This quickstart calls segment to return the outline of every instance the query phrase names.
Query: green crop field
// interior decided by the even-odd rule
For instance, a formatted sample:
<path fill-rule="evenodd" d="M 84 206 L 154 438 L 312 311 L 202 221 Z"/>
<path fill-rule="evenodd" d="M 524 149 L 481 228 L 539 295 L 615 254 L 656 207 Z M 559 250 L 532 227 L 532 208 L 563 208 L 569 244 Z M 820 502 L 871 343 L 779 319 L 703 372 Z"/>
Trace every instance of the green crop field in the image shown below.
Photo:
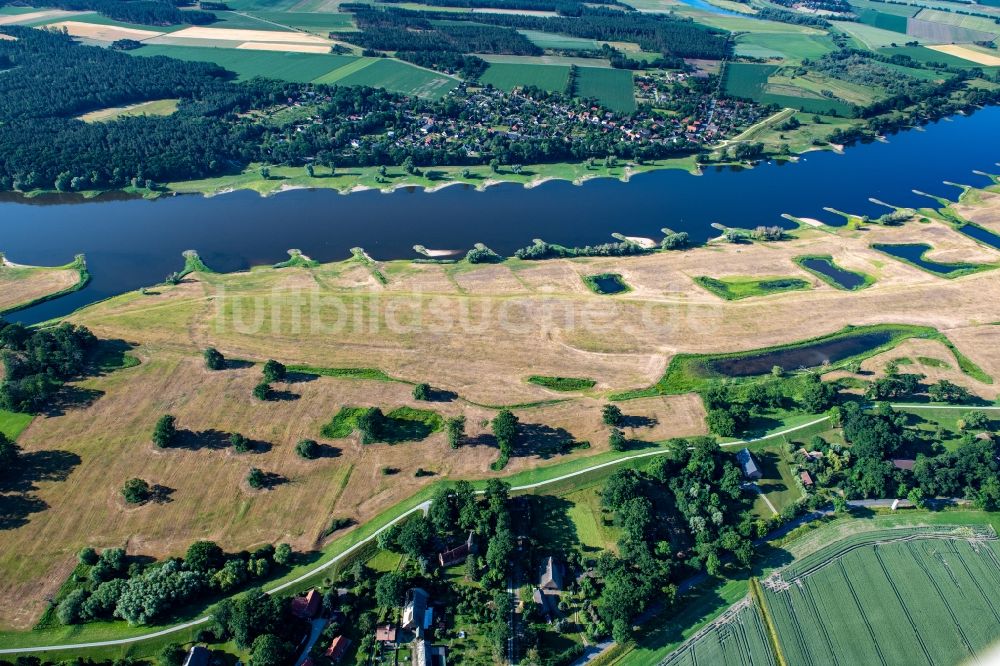
<path fill-rule="evenodd" d="M 255 30 L 290 31 L 290 28 L 278 25 L 252 16 L 229 11 L 214 12 L 219 20 L 211 25 L 214 27 L 228 29 L 246 29 Z"/>
<path fill-rule="evenodd" d="M 858 10 L 872 10 L 880 12 L 909 18 L 914 16 L 920 11 L 920 7 L 908 5 L 902 5 L 891 3 L 872 0 L 850 0 L 850 5 Z"/>
<path fill-rule="evenodd" d="M 389 59 L 378 59 L 336 81 L 336 85 L 358 85 L 384 88 L 389 91 L 433 99 L 439 99 L 458 86 L 460 80 L 417 67 L 401 61 Z M 321 82 L 329 82 L 325 79 Z"/>
<path fill-rule="evenodd" d="M 736 54 L 754 57 L 776 57 L 799 61 L 805 58 L 816 59 L 834 50 L 832 39 L 826 35 L 759 33 L 750 33 L 738 36 L 736 44 Z"/>
<path fill-rule="evenodd" d="M 348 56 L 300 53 L 290 53 L 236 49 L 158 45 L 149 45 L 130 52 L 139 56 L 156 56 L 161 55 L 188 61 L 202 61 L 213 62 L 239 75 L 242 80 L 260 76 L 302 83 L 308 83 L 334 70 L 354 62 L 356 58 Z"/>
<path fill-rule="evenodd" d="M 733 96 L 785 107 L 796 108 L 805 112 L 847 116 L 853 111 L 851 105 L 842 100 L 825 98 L 817 93 L 805 89 L 800 86 L 777 86 L 769 87 L 768 81 L 780 68 L 773 65 L 745 63 L 732 63 L 726 66 L 725 77 L 725 88 L 727 93 Z"/>
<path fill-rule="evenodd" d="M 901 665 L 964 663 L 996 641 L 1000 610 L 994 600 L 1000 592 L 1000 545 L 995 536 L 955 530 L 946 539 L 942 527 L 928 533 L 917 528 L 864 534 L 841 541 L 801 560 L 762 583 L 767 604 L 787 663 L 806 666 L 832 663 Z"/>
<path fill-rule="evenodd" d="M 717 620 L 700 631 L 661 662 L 657 666 L 695 666 L 702 665 L 739 666 L 743 665 L 770 666 L 777 664 L 768 640 L 762 616 L 754 604 L 744 601 L 728 611 Z"/>
<path fill-rule="evenodd" d="M 635 102 L 632 73 L 628 70 L 608 69 L 586 67 L 578 69 L 578 76 L 576 86 L 576 92 L 579 97 L 596 99 L 601 104 L 614 111 L 631 112 L 637 108 Z"/>
<path fill-rule="evenodd" d="M 499 89 L 509 91 L 516 87 L 535 86 L 541 89 L 554 92 L 561 92 L 565 90 L 569 73 L 569 67 L 562 65 L 527 65 L 504 63 L 491 63 L 486 72 L 478 79 L 482 85 L 490 84 Z"/>
<path fill-rule="evenodd" d="M 0 410 L 0 432 L 12 439 L 16 439 L 20 434 L 30 424 L 34 417 L 29 414 L 16 413 L 3 410 Z"/>
<path fill-rule="evenodd" d="M 887 47 L 893 44 L 901 45 L 913 41 L 922 41 L 916 37 L 860 23 L 840 21 L 832 21 L 838 29 L 854 38 L 866 48 L 875 49 Z"/>
<path fill-rule="evenodd" d="M 355 26 L 351 15 L 343 13 L 295 12 L 260 11 L 253 11 L 252 15 L 264 20 L 291 27 L 316 32 L 321 32 L 350 29 Z"/>
<path fill-rule="evenodd" d="M 905 16 L 868 9 L 859 12 L 858 17 L 858 21 L 863 24 L 906 35 L 908 18 Z"/>

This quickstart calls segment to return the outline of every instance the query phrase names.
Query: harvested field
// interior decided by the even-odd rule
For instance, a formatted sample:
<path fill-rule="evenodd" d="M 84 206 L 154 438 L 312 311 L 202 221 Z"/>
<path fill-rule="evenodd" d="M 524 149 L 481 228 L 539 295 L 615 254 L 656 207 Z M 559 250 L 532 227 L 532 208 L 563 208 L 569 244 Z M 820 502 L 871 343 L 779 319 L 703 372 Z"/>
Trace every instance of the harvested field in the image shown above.
<path fill-rule="evenodd" d="M 65 21 L 51 24 L 46 27 L 57 29 L 65 29 L 71 36 L 107 42 L 111 42 L 122 39 L 129 39 L 137 41 L 141 41 L 160 36 L 165 33 L 131 28 L 125 28 L 117 26 L 88 23 L 76 21 Z"/>
<path fill-rule="evenodd" d="M 959 45 L 936 45 L 927 47 L 933 50 L 953 56 L 981 65 L 992 67 L 1000 67 L 1000 57 L 984 53 Z"/>
<path fill-rule="evenodd" d="M 244 42 L 235 48 L 242 49 L 262 51 L 273 51 L 322 54 L 330 52 L 330 47 L 323 45 L 293 44 L 254 42 Z"/>
<path fill-rule="evenodd" d="M 216 28 L 195 26 L 171 33 L 175 37 L 189 39 L 219 40 L 245 42 L 284 43 L 293 44 L 331 44 L 330 40 L 298 32 Z"/>
<path fill-rule="evenodd" d="M 0 15 L 0 25 L 23 24 L 42 22 L 53 19 L 77 15 L 81 12 L 57 10 L 45 10 L 43 11 L 34 11 L 5 15 Z"/>
<path fill-rule="evenodd" d="M 927 21 L 915 18 L 907 19 L 906 37 L 916 37 L 927 43 L 970 43 L 978 41 L 991 41 L 996 38 L 996 33 L 984 32 L 967 28 L 931 21 Z"/>
<path fill-rule="evenodd" d="M 986 191 L 976 192 L 978 200 L 974 204 L 958 203 L 952 206 L 957 213 L 964 218 L 996 232 L 1000 232 L 1000 194 Z"/>

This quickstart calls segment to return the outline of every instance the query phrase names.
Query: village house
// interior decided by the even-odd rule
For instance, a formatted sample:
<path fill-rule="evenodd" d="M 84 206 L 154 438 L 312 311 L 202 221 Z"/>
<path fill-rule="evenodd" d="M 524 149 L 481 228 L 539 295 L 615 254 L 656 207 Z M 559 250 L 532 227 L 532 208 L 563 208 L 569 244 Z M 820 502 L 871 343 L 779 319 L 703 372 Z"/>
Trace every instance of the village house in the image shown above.
<path fill-rule="evenodd" d="M 442 568 L 446 568 L 463 562 L 472 553 L 473 539 L 473 532 L 470 531 L 467 539 L 464 543 L 457 547 L 439 554 L 439 562 Z"/>
<path fill-rule="evenodd" d="M 350 639 L 343 636 L 336 636 L 325 653 L 325 656 L 332 661 L 337 662 L 343 657 L 351 643 Z"/>
<path fill-rule="evenodd" d="M 401 626 L 405 629 L 412 631 L 417 631 L 425 628 L 425 624 L 428 606 L 428 593 L 420 588 L 412 588 L 407 593 L 402 618 Z"/>
<path fill-rule="evenodd" d="M 386 624 L 376 628 L 376 641 L 383 643 L 396 643 L 397 633 L 396 628 L 390 624 Z"/>
<path fill-rule="evenodd" d="M 293 615 L 301 619 L 307 620 L 311 620 L 317 617 L 322 608 L 322 597 L 316 589 L 312 589 L 304 596 L 298 596 L 293 598 L 291 602 L 291 611 Z"/>
<path fill-rule="evenodd" d="M 543 560 L 539 580 L 539 588 L 544 590 L 559 591 L 563 589 L 563 573 L 561 565 L 554 557 L 550 556 Z"/>

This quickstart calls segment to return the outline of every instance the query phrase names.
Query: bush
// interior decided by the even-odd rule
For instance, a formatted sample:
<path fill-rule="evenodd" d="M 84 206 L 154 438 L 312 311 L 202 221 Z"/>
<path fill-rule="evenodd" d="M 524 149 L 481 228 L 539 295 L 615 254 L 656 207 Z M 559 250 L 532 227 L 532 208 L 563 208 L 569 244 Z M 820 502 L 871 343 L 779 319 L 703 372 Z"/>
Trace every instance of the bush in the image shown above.
<path fill-rule="evenodd" d="M 622 430 L 614 426 L 611 430 L 609 437 L 609 445 L 612 450 L 617 451 L 624 451 L 627 446 L 627 441 Z"/>
<path fill-rule="evenodd" d="M 384 427 L 386 418 L 381 409 L 376 407 L 371 407 L 364 410 L 356 417 L 356 426 L 362 436 L 362 443 L 369 444 L 378 441 Z"/>
<path fill-rule="evenodd" d="M 431 388 L 429 384 L 425 383 L 420 383 L 414 386 L 412 395 L 415 400 L 428 401 L 430 397 Z"/>
<path fill-rule="evenodd" d="M 266 382 L 261 382 L 253 388 L 253 397 L 261 401 L 268 401 L 271 397 L 271 386 Z"/>
<path fill-rule="evenodd" d="M 149 485 L 145 480 L 138 478 L 132 478 L 126 482 L 121 492 L 126 502 L 130 504 L 142 504 L 150 499 L 151 489 Z"/>
<path fill-rule="evenodd" d="M 498 263 L 503 261 L 503 258 L 482 243 L 476 243 L 473 249 L 469 250 L 466 256 L 466 261 L 471 264 L 490 263 Z"/>
<path fill-rule="evenodd" d="M 181 645 L 171 644 L 163 648 L 159 654 L 158 661 L 158 666 L 181 666 L 185 663 L 187 652 Z"/>
<path fill-rule="evenodd" d="M 211 541 L 202 540 L 195 542 L 189 546 L 184 558 L 187 568 L 194 571 L 207 572 L 219 568 L 223 563 L 225 556 L 224 550 L 215 543 Z"/>
<path fill-rule="evenodd" d="M 67 625 L 75 624 L 80 621 L 82 613 L 83 605 L 87 595 L 86 591 L 82 589 L 76 589 L 69 593 L 59 605 L 56 611 L 57 617 L 62 624 Z"/>
<path fill-rule="evenodd" d="M 225 358 L 217 349 L 210 347 L 204 351 L 204 358 L 207 368 L 214 371 L 225 369 Z"/>
<path fill-rule="evenodd" d="M 244 435 L 237 433 L 232 433 L 229 438 L 229 442 L 237 453 L 245 453 L 249 451 L 251 447 L 250 440 Z"/>
<path fill-rule="evenodd" d="M 466 419 L 464 415 L 447 419 L 446 427 L 447 431 L 447 438 L 450 446 L 454 449 L 458 447 L 465 436 L 465 431 Z"/>
<path fill-rule="evenodd" d="M 265 364 L 263 370 L 263 375 L 265 383 L 272 383 L 278 381 L 284 381 L 287 375 L 287 371 L 286 366 L 281 363 L 274 360 L 268 360 Z"/>
<path fill-rule="evenodd" d="M 681 249 L 687 246 L 689 242 L 689 234 L 685 232 L 680 232 L 667 234 L 661 242 L 661 248 L 667 250 Z"/>
<path fill-rule="evenodd" d="M 164 448 L 168 446 L 173 442 L 177 435 L 176 420 L 174 416 L 167 414 L 162 416 L 156 423 L 152 437 L 154 444 L 160 448 Z"/>
<path fill-rule="evenodd" d="M 620 425 L 623 419 L 623 414 L 621 410 L 617 405 L 607 404 L 602 408 L 602 419 L 605 425 L 614 426 Z"/>
<path fill-rule="evenodd" d="M 305 439 L 298 442 L 295 449 L 297 454 L 304 459 L 310 460 L 318 458 L 320 454 L 320 448 L 318 444 L 315 440 Z"/>
<path fill-rule="evenodd" d="M 247 481 L 251 488 L 256 489 L 262 489 L 266 484 L 266 476 L 264 472 L 257 468 L 251 468 L 247 476 Z"/>

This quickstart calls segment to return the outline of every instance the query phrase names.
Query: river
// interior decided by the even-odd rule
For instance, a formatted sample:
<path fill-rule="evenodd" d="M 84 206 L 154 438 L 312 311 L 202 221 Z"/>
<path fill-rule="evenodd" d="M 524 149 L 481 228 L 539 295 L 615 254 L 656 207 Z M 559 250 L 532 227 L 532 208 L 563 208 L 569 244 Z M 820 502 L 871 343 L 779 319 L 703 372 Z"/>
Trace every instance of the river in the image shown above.
<path fill-rule="evenodd" d="M 479 241 L 506 255 L 538 238 L 570 246 L 609 242 L 613 232 L 659 239 L 661 227 L 688 232 L 697 243 L 719 234 L 710 224 L 733 226 L 788 225 L 781 213 L 842 224 L 843 219 L 823 211 L 824 207 L 877 217 L 887 209 L 869 202 L 869 196 L 901 207 L 934 205 L 931 200 L 913 193 L 913 189 L 955 199 L 960 190 L 943 184 L 944 180 L 980 186 L 989 182 L 971 171 L 997 172 L 1000 107 L 992 107 L 968 116 L 958 116 L 877 142 L 849 147 L 843 155 L 823 151 L 805 154 L 798 163 L 760 165 L 754 169 L 710 168 L 699 177 L 674 169 L 634 176 L 628 183 L 610 179 L 591 180 L 580 186 L 553 181 L 531 189 L 508 183 L 481 191 L 458 185 L 431 194 L 414 187 L 388 194 L 373 191 L 344 195 L 328 190 L 297 190 L 266 198 L 248 191 L 212 197 L 178 196 L 153 200 L 103 198 L 87 201 L 0 200 L 0 249 L 14 263 L 58 266 L 84 252 L 93 278 L 83 290 L 11 315 L 12 320 L 34 323 L 61 316 L 91 302 L 162 281 L 167 274 L 182 268 L 182 251 L 195 248 L 207 265 L 218 271 L 233 271 L 287 259 L 286 249 L 297 248 L 314 259 L 325 262 L 348 258 L 350 247 L 363 246 L 376 259 L 416 258 L 411 246 L 465 250 Z"/>

